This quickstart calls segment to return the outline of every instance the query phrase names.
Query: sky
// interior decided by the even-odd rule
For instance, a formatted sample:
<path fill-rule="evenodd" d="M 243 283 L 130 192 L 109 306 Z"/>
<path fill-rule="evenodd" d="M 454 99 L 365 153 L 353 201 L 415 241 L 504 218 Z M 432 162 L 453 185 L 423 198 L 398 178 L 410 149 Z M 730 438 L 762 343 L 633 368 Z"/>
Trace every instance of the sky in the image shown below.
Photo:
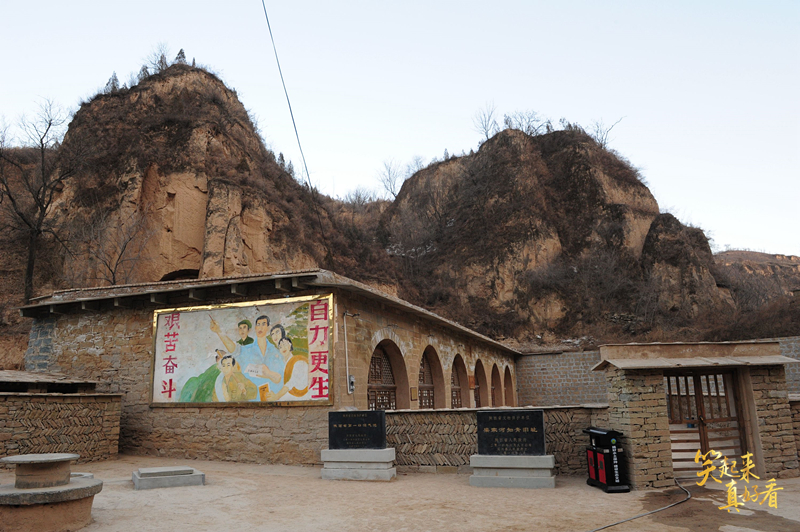
<path fill-rule="evenodd" d="M 596 121 L 617 125 L 610 131 L 610 146 L 639 169 L 662 210 L 706 231 L 715 250 L 742 249 L 800 256 L 800 1 L 495 1 L 406 1 L 321 1 L 265 2 L 312 183 L 328 195 L 341 197 L 358 187 L 379 190 L 377 177 L 387 160 L 403 166 L 417 156 L 426 161 L 476 149 L 482 139 L 472 123 L 477 112 L 493 105 L 498 115 L 530 110 L 555 122 L 562 118 L 588 128 Z M 268 146 L 300 167 L 301 160 L 260 0 L 196 1 L 142 0 L 132 3 L 86 0 L 4 2 L 0 44 L 5 51 L 0 86 L 0 117 L 12 128 L 22 114 L 33 115 L 42 99 L 51 99 L 72 111 L 103 87 L 113 72 L 125 83 L 160 43 L 167 45 L 173 58 L 179 49 L 220 76 L 253 115 Z"/>

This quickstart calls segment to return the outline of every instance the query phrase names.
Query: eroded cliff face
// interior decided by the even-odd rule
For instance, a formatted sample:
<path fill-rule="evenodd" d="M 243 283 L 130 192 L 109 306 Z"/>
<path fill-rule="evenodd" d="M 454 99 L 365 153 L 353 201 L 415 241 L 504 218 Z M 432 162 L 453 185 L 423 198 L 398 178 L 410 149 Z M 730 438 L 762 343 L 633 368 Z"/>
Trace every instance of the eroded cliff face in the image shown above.
<path fill-rule="evenodd" d="M 735 309 L 735 305 L 728 289 L 719 282 L 712 272 L 715 262 L 707 239 L 701 230 L 684 226 L 671 214 L 662 214 L 653 221 L 645 241 L 642 262 L 653 296 L 652 302 L 663 315 L 674 315 L 676 320 L 688 323 L 701 317 L 703 313 L 730 313 Z"/>
<path fill-rule="evenodd" d="M 383 220 L 390 251 L 407 263 L 411 258 L 418 273 L 438 280 L 432 287 L 406 286 L 405 297 L 421 299 L 441 312 L 472 321 L 470 325 L 488 333 L 531 338 L 550 329 L 574 333 L 598 318 L 598 311 L 633 313 L 644 283 L 658 291 L 661 307 L 673 308 L 668 299 L 694 316 L 710 305 L 717 306 L 722 295 L 710 270 L 713 260 L 710 253 L 696 251 L 696 245 L 709 247 L 703 236 L 673 228 L 675 241 L 697 236 L 698 240 L 686 244 L 685 252 L 695 257 L 692 271 L 678 270 L 660 257 L 642 258 L 647 239 L 667 238 L 663 230 L 652 228 L 660 213 L 657 202 L 630 164 L 600 147 L 582 131 L 560 131 L 534 137 L 515 130 L 505 130 L 485 143 L 477 153 L 434 164 L 409 178 Z M 609 278 L 620 286 L 608 288 Z"/>
<path fill-rule="evenodd" d="M 63 225 L 72 225 L 73 246 L 80 252 L 66 261 L 72 284 L 81 285 L 149 281 L 179 277 L 234 275 L 315 265 L 313 249 L 292 245 L 289 238 L 276 238 L 288 224 L 297 222 L 292 215 L 292 201 L 302 204 L 304 191 L 276 162 L 274 156 L 264 148 L 240 101 L 218 78 L 202 70 L 176 64 L 164 73 L 152 76 L 131 89 L 99 96 L 81 107 L 71 125 L 66 141 L 91 146 L 91 160 L 85 172 L 64 191 L 57 205 Z M 304 227 L 290 229 L 290 234 L 304 233 Z"/>

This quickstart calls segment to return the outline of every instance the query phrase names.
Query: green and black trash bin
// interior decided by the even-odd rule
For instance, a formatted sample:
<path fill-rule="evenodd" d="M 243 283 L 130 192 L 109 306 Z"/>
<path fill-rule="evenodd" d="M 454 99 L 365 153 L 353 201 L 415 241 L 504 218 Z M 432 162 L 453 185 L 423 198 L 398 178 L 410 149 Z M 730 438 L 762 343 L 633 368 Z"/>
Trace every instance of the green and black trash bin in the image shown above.
<path fill-rule="evenodd" d="M 622 456 L 623 450 L 620 444 L 621 432 L 592 427 L 582 431 L 590 436 L 590 446 L 586 448 L 588 467 L 588 475 L 587 484 L 598 487 L 609 493 L 622 493 L 631 491 L 627 481 L 626 467 Z"/>

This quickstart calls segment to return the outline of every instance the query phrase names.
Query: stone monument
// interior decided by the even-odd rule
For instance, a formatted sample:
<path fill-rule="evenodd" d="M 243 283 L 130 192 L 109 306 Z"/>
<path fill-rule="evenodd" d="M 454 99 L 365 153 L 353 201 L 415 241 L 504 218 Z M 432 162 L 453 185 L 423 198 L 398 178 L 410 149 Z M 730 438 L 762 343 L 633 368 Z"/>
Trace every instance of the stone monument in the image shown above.
<path fill-rule="evenodd" d="M 480 487 L 541 488 L 555 488 L 555 477 L 552 472 L 555 464 L 553 455 L 546 455 L 543 410 L 516 409 L 514 410 L 493 410 L 477 412 L 478 439 L 478 454 L 470 456 L 470 464 L 474 471 L 470 478 L 470 485 Z"/>
<path fill-rule="evenodd" d="M 321 457 L 324 464 L 321 474 L 322 479 L 386 481 L 396 478 L 396 470 L 394 466 L 395 448 L 386 448 L 386 434 L 385 411 L 343 411 L 341 412 L 329 412 L 329 448 L 321 451 Z"/>

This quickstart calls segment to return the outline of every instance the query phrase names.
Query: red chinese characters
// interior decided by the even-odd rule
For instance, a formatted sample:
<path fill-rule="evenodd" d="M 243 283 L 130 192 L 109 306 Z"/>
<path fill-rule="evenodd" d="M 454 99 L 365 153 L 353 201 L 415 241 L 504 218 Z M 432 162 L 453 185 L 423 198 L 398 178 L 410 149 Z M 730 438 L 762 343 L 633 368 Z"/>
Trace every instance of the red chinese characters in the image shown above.
<path fill-rule="evenodd" d="M 309 356 L 310 354 L 309 365 L 311 399 L 327 399 L 329 395 L 328 369 L 329 359 L 329 339 L 328 335 L 329 323 L 329 304 L 327 300 L 312 301 L 309 308 L 308 336 Z"/>
<path fill-rule="evenodd" d="M 178 364 L 177 354 L 170 354 L 176 352 L 177 346 L 179 340 L 180 320 L 180 312 L 173 312 L 164 316 L 165 333 L 162 338 L 164 345 L 164 352 L 168 355 L 162 359 L 165 374 L 174 374 Z M 162 380 L 162 394 L 166 394 L 168 399 L 172 399 L 173 395 L 176 391 L 174 380 L 171 378 L 167 380 Z"/>

